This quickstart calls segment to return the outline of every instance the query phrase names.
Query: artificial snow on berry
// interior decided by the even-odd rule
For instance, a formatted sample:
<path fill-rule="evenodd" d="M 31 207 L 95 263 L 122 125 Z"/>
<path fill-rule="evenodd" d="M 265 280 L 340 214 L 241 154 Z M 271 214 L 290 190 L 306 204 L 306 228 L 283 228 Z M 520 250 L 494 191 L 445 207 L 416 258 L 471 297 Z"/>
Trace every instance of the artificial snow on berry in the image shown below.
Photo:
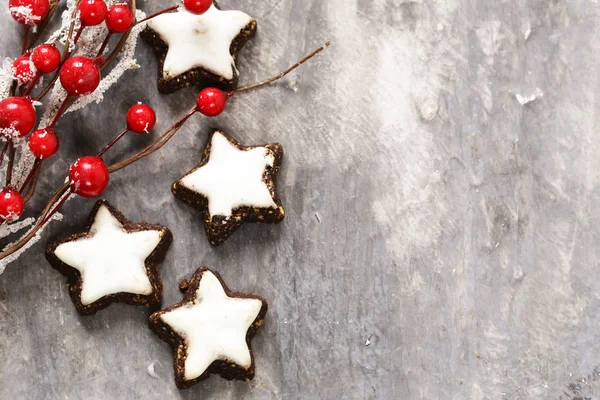
<path fill-rule="evenodd" d="M 223 111 L 226 105 L 227 100 L 232 96 L 232 92 L 223 92 L 222 90 L 215 88 L 207 88 L 202 90 L 199 94 L 197 98 L 197 107 L 199 111 L 203 114 L 207 116 L 212 117 L 220 115 Z"/>
<path fill-rule="evenodd" d="M 212 0 L 183 0 L 183 4 L 186 10 L 190 13 L 198 15 L 204 14 L 211 6 L 213 2 Z"/>
<path fill-rule="evenodd" d="M 24 203 L 23 199 L 21 195 L 17 190 L 10 186 L 6 186 L 0 193 L 0 219 L 3 221 L 12 222 L 18 219 L 22 214 L 24 210 Z"/>
<path fill-rule="evenodd" d="M 0 102 L 0 134 L 10 140 L 25 136 L 34 128 L 36 121 L 36 112 L 33 106 L 31 98 L 27 97 L 8 97 Z"/>
<path fill-rule="evenodd" d="M 123 33 L 129 30 L 133 26 L 134 20 L 134 16 L 132 11 L 127 3 L 117 3 L 109 8 L 108 13 L 106 19 L 106 24 L 108 28 L 111 33 Z"/>
<path fill-rule="evenodd" d="M 97 60 L 81 56 L 76 56 L 66 60 L 60 70 L 60 80 L 63 87 L 70 96 L 80 96 L 92 93 L 98 86 L 101 79 L 101 75 Z"/>
<path fill-rule="evenodd" d="M 13 63 L 13 75 L 19 85 L 21 86 L 30 84 L 34 79 L 36 75 L 36 68 L 33 63 L 31 59 L 31 54 L 27 53 L 16 59 Z"/>
<path fill-rule="evenodd" d="M 140 134 L 148 133 L 155 125 L 156 121 L 156 115 L 154 111 L 150 106 L 140 103 L 138 103 L 130 108 L 127 114 L 126 118 L 127 122 L 127 126 L 129 130 L 134 132 Z"/>
<path fill-rule="evenodd" d="M 50 7 L 49 0 L 9 0 L 9 8 L 12 16 L 18 23 L 30 26 L 34 26 L 39 24 L 47 17 Z"/>
<path fill-rule="evenodd" d="M 30 149 L 32 153 L 36 158 L 43 159 L 47 158 L 56 153 L 59 147 L 59 140 L 54 129 L 49 127 L 43 129 L 39 129 L 35 131 L 30 135 L 28 143 Z"/>
<path fill-rule="evenodd" d="M 47 74 L 55 71 L 59 67 L 61 59 L 61 55 L 59 50 L 54 45 L 48 44 L 41 44 L 34 49 L 31 56 L 31 60 L 39 73 L 43 74 Z"/>
<path fill-rule="evenodd" d="M 107 5 L 104 0 L 83 0 L 79 5 L 79 13 L 82 26 L 95 26 L 101 24 L 106 18 L 108 11 Z"/>
<path fill-rule="evenodd" d="M 83 197 L 89 198 L 99 196 L 107 187 L 109 180 L 109 172 L 104 162 L 101 158 L 93 156 L 86 156 L 77 160 L 71 167 L 69 172 L 70 186 L 73 192 Z"/>

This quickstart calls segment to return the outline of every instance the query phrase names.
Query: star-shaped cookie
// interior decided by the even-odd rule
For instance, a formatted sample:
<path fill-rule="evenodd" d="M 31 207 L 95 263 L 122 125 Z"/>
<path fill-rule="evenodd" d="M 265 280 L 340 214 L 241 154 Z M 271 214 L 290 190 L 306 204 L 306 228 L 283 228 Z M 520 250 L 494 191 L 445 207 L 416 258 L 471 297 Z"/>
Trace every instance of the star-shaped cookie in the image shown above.
<path fill-rule="evenodd" d="M 122 302 L 134 305 L 152 305 L 160 303 L 162 295 L 162 284 L 158 270 L 158 266 L 164 259 L 172 240 L 172 233 L 164 226 L 141 223 L 134 223 L 128 220 L 108 202 L 101 200 L 94 205 L 85 232 L 73 235 L 62 241 L 50 244 L 46 250 L 46 257 L 52 266 L 68 278 L 67 284 L 71 298 L 78 312 L 82 315 L 89 315 L 109 306 L 113 302 Z"/>
<path fill-rule="evenodd" d="M 174 350 L 174 365 L 176 386 L 182 389 L 189 387 L 217 373 L 227 380 L 248 380 L 253 378 L 255 372 L 254 359 L 251 348 L 251 341 L 262 324 L 268 307 L 266 300 L 256 296 L 231 292 L 217 273 L 201 267 L 195 273 L 190 281 L 190 286 L 182 301 L 164 310 L 151 314 L 148 326 L 163 340 L 171 344 Z"/>
<path fill-rule="evenodd" d="M 197 166 L 172 185 L 172 191 L 176 197 L 193 207 L 201 211 L 209 242 L 213 245 L 220 245 L 244 222 L 252 222 L 277 223 L 283 220 L 285 213 L 276 191 L 275 182 L 283 154 L 283 147 L 278 143 L 270 143 L 263 146 L 244 146 L 226 134 L 217 130 L 210 137 L 201 161 Z"/>
<path fill-rule="evenodd" d="M 142 33 L 142 38 L 151 46 L 159 61 L 158 78 L 158 88 L 161 93 L 170 93 L 190 85 L 213 86 L 225 90 L 232 90 L 237 87 L 238 73 L 235 64 L 239 50 L 255 34 L 257 25 L 256 20 L 241 11 L 221 11 L 215 1 L 207 12 L 201 15 L 191 14 L 182 8 L 175 12 L 162 14 L 148 21 L 147 27 Z"/>

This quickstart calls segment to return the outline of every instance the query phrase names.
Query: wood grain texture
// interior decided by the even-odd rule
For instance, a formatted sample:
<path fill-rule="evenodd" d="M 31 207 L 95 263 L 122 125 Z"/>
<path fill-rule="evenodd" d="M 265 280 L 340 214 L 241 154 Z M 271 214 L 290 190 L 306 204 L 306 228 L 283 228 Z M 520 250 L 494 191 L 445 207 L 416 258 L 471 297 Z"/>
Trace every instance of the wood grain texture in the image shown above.
<path fill-rule="evenodd" d="M 103 399 L 239 399 L 533 399 L 591 397 L 599 391 L 600 339 L 600 271 L 598 267 L 600 172 L 598 121 L 600 3 L 584 0 L 483 1 L 479 0 L 222 0 L 223 9 L 242 9 L 256 18 L 260 29 L 239 55 L 240 84 L 253 83 L 278 72 L 329 39 L 333 44 L 327 51 L 275 85 L 232 99 L 225 114 L 213 121 L 195 116 L 163 150 L 111 176 L 106 198 L 130 218 L 164 224 L 172 230 L 175 240 L 161 271 L 165 306 L 179 301 L 178 282 L 202 264 L 219 272 L 231 288 L 266 298 L 271 306 L 266 321 L 253 342 L 257 374 L 252 382 L 228 382 L 214 377 L 187 391 L 178 391 L 173 383 L 170 348 L 146 328 L 149 310 L 117 304 L 87 319 L 76 316 L 62 279 L 43 259 L 44 243 L 78 230 L 94 202 L 80 198 L 67 203 L 68 219 L 46 231 L 46 239 L 0 276 L 0 398 Z M 220 248 L 209 247 L 199 215 L 171 195 L 169 185 L 199 161 L 207 135 L 218 126 L 248 145 L 277 141 L 287 150 L 277 185 L 287 213 L 285 222 L 274 226 L 246 224 Z M 147 101 L 157 107 L 159 133 L 194 102 L 194 89 L 162 97 L 156 89 L 156 63 L 149 47 L 139 46 L 140 70 L 128 72 L 121 88 L 111 90 L 107 100 L 57 124 L 63 147 L 41 176 L 40 194 L 60 186 L 74 155 L 93 154 L 124 127 L 119 119 L 134 102 Z M 0 49 L 12 57 L 20 45 L 19 31 L 6 11 L 0 15 Z M 151 137 L 131 135 L 106 156 L 111 161 L 142 147 Z M 158 11 L 164 3 L 154 0 L 139 5 L 148 11 Z M 45 197 L 37 195 L 35 204 L 40 207 Z M 146 371 L 154 364 L 156 379 Z M 532 94 L 540 97 L 524 105 Z"/>

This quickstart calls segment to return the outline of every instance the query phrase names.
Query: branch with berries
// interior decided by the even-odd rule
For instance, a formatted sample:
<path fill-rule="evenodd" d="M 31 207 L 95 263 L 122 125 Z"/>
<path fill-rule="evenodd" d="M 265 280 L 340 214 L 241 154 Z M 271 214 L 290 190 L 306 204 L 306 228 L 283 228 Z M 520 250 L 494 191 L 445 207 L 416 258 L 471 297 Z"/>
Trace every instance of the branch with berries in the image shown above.
<path fill-rule="evenodd" d="M 5 185 L 0 194 L 0 238 L 30 226 L 28 232 L 0 252 L 0 272 L 40 238 L 41 231 L 50 221 L 59 217 L 58 210 L 71 196 L 96 197 L 103 193 L 109 183 L 109 175 L 159 150 L 177 133 L 189 118 L 199 113 L 209 117 L 220 115 L 224 110 L 228 101 L 239 94 L 267 85 L 283 77 L 325 49 L 329 43 L 314 51 L 284 71 L 263 81 L 230 91 L 225 91 L 212 87 L 201 90 L 193 107 L 180 119 L 142 150 L 108 167 L 102 157 L 117 142 L 129 132 L 142 135 L 150 132 L 156 123 L 156 114 L 150 106 L 139 103 L 130 109 L 126 117 L 126 128 L 95 155 L 82 157 L 72 164 L 65 182 L 50 198 L 38 218 L 19 221 L 28 201 L 33 197 L 44 161 L 58 151 L 60 142 L 56 124 L 65 113 L 76 111 L 94 102 L 101 102 L 104 94 L 127 69 L 139 67 L 133 58 L 137 39 L 146 22 L 160 15 L 177 10 L 182 4 L 169 7 L 148 17 L 136 8 L 136 2 L 111 4 L 110 8 L 104 0 L 73 1 L 62 15 L 62 26 L 50 36 L 47 42 L 33 47 L 41 36 L 48 20 L 56 10 L 58 1 L 40 0 L 10 0 L 9 5 L 12 17 L 24 26 L 23 53 L 13 62 L 9 79 L 0 81 L 0 115 L 0 136 L 5 143 L 0 154 L 0 168 L 4 168 Z M 212 0 L 184 0 L 183 5 L 187 12 L 198 15 L 205 13 L 212 5 Z M 112 51 L 106 54 L 110 39 L 115 35 L 123 35 Z M 44 112 L 38 127 L 36 107 L 40 106 L 44 102 Z M 30 31 L 37 29 L 34 36 L 28 41 Z M 103 77 L 103 73 L 110 65 L 111 71 Z M 43 84 L 43 77 L 50 77 L 47 84 Z"/>

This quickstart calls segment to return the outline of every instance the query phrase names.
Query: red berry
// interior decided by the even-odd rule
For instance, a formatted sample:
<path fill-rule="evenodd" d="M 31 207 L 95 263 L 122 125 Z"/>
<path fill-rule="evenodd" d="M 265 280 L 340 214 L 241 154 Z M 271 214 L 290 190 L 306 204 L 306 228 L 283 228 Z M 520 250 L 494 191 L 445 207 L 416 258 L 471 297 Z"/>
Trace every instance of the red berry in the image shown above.
<path fill-rule="evenodd" d="M 98 66 L 97 61 L 86 57 L 76 56 L 71 58 L 67 59 L 61 68 L 60 73 L 60 80 L 62 85 L 70 96 L 80 96 L 92 93 L 98 86 L 100 82 L 101 76 L 100 70 Z"/>
<path fill-rule="evenodd" d="M 134 132 L 140 134 L 148 133 L 154 126 L 156 122 L 156 115 L 154 111 L 150 106 L 140 103 L 138 103 L 130 108 L 127 114 L 126 118 L 127 122 L 127 126 L 129 130 Z"/>
<path fill-rule="evenodd" d="M 36 158 L 43 159 L 47 158 L 55 154 L 59 147 L 59 140 L 54 129 L 49 127 L 43 129 L 39 129 L 35 131 L 30 135 L 28 143 L 30 149 L 32 153 Z"/>
<path fill-rule="evenodd" d="M 111 33 L 123 33 L 129 30 L 132 26 L 134 22 L 134 16 L 132 12 L 127 3 L 117 3 L 109 8 L 106 20 L 106 24 L 108 28 Z"/>
<path fill-rule="evenodd" d="M 226 105 L 227 100 L 232 96 L 232 92 L 224 92 L 219 89 L 215 88 L 207 88 L 202 90 L 199 94 L 197 98 L 197 107 L 199 111 L 203 114 L 207 116 L 212 117 L 220 115 L 223 111 Z"/>
<path fill-rule="evenodd" d="M 43 44 L 36 47 L 33 51 L 31 58 L 31 60 L 39 73 L 43 74 L 47 74 L 52 72 L 56 70 L 59 66 L 61 59 L 61 55 L 59 50 L 54 45 L 48 44 Z"/>
<path fill-rule="evenodd" d="M 31 100 L 29 97 L 10 97 L 0 101 L 0 133 L 10 139 L 22 137 L 28 134 L 33 128 L 36 122 L 36 113 Z"/>
<path fill-rule="evenodd" d="M 214 2 L 211 0 L 183 0 L 184 8 L 190 13 L 198 15 L 204 14 L 211 6 Z"/>
<path fill-rule="evenodd" d="M 95 197 L 101 194 L 107 187 L 109 180 L 109 172 L 104 162 L 101 158 L 93 156 L 86 156 L 77 160 L 71 167 L 69 173 L 70 184 L 73 192 L 83 197 Z"/>
<path fill-rule="evenodd" d="M 45 19 L 48 13 L 50 7 L 49 0 L 9 0 L 9 8 L 12 16 L 18 23 L 33 26 L 37 25 Z"/>
<path fill-rule="evenodd" d="M 81 24 L 84 26 L 95 26 L 101 24 L 106 18 L 108 10 L 107 6 L 104 0 L 83 0 L 79 5 L 79 9 Z"/>
<path fill-rule="evenodd" d="M 28 53 L 17 58 L 13 63 L 13 67 L 14 77 L 17 81 L 19 85 L 27 85 L 32 82 L 36 74 L 36 69 L 34 65 L 31 60 L 31 55 Z"/>
<path fill-rule="evenodd" d="M 22 214 L 24 210 L 24 203 L 23 199 L 21 195 L 18 191 L 11 187 L 7 185 L 0 193 L 0 219 L 4 221 L 11 222 L 17 220 Z"/>

